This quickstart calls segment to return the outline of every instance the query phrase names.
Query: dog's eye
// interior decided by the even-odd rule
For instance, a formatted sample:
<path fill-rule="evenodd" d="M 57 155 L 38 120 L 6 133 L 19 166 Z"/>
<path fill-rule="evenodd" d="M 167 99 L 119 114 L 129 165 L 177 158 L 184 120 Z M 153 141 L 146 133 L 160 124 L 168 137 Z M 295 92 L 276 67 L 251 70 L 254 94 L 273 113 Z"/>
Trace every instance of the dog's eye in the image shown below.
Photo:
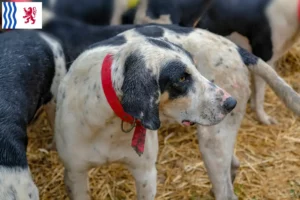
<path fill-rule="evenodd" d="M 186 81 L 189 75 L 188 73 L 184 73 L 179 79 L 179 82 L 183 82 Z"/>
<path fill-rule="evenodd" d="M 185 76 L 181 76 L 179 80 L 180 82 L 184 82 L 186 80 L 186 76 L 184 75 Z"/>

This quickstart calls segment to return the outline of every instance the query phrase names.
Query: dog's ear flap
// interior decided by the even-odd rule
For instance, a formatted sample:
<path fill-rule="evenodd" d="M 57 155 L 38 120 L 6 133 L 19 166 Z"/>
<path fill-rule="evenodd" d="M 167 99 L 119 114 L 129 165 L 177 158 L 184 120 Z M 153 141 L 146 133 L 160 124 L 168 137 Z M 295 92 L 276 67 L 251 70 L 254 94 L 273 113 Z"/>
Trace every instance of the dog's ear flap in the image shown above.
<path fill-rule="evenodd" d="M 121 101 L 124 111 L 136 119 L 141 121 L 141 124 L 146 128 L 151 130 L 155 130 L 159 129 L 160 125 L 159 112 L 159 105 L 158 101 L 159 95 L 159 88 L 158 83 L 156 79 L 150 70 L 146 68 L 145 62 L 142 56 L 137 53 L 131 53 L 127 58 L 125 62 L 124 71 L 124 81 L 122 87 L 123 96 Z"/>

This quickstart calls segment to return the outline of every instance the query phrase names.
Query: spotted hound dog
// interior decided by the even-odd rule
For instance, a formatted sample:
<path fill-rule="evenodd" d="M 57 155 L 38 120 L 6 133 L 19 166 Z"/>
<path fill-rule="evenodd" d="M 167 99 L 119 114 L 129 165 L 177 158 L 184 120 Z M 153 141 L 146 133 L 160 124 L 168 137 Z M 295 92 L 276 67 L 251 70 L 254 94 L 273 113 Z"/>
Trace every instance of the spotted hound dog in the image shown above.
<path fill-rule="evenodd" d="M 0 41 L 1 45 L 0 52 L 0 132 L 0 200 L 39 200 L 39 194 L 38 190 L 32 179 L 26 156 L 27 140 L 27 126 L 33 122 L 40 108 L 45 106 L 46 110 L 50 106 L 54 96 L 53 94 L 57 92 L 59 81 L 66 72 L 66 65 L 63 50 L 59 42 L 51 36 L 45 33 L 35 31 L 15 30 L 0 34 Z"/>
<path fill-rule="evenodd" d="M 88 194 L 87 175 L 88 170 L 103 164 L 119 161 L 125 164 L 132 173 L 136 181 L 137 191 L 137 199 L 154 199 L 156 192 L 156 163 L 158 152 L 158 140 L 157 131 L 162 123 L 166 122 L 187 125 L 199 124 L 205 126 L 215 125 L 222 121 L 228 113 L 232 111 L 236 105 L 236 100 L 225 91 L 202 76 L 196 68 L 192 56 L 187 51 L 176 45 L 161 39 L 142 37 L 136 39 L 117 36 L 92 45 L 80 55 L 72 64 L 69 71 L 62 80 L 58 90 L 55 126 L 55 137 L 58 153 L 65 167 L 65 184 L 71 200 L 85 200 L 90 199 Z"/>
<path fill-rule="evenodd" d="M 93 26 L 83 23 L 70 20 L 57 19 L 51 21 L 44 27 L 44 31 L 52 34 L 61 40 L 66 49 L 74 49 L 79 46 L 82 48 L 97 41 L 108 39 L 127 30 L 129 30 L 123 37 L 118 37 L 105 42 L 110 46 L 116 46 L 121 45 L 127 40 L 126 37 L 131 34 L 136 38 L 141 37 L 147 37 L 162 38 L 180 46 L 190 52 L 197 65 L 197 69 L 209 80 L 222 87 L 237 99 L 238 103 L 233 111 L 222 121 L 218 124 L 210 127 L 198 126 L 198 134 L 199 148 L 202 154 L 206 168 L 213 187 L 213 192 L 217 200 L 230 199 L 237 199 L 234 193 L 233 184 L 239 165 L 239 161 L 234 155 L 233 151 L 237 133 L 246 110 L 246 105 L 250 95 L 250 88 L 249 71 L 262 77 L 271 87 L 288 108 L 299 114 L 299 97 L 276 73 L 272 68 L 263 61 L 227 39 L 204 30 L 198 29 L 181 27 L 173 25 L 137 25 L 115 26 Z M 77 41 L 75 44 L 69 40 L 71 34 Z"/>

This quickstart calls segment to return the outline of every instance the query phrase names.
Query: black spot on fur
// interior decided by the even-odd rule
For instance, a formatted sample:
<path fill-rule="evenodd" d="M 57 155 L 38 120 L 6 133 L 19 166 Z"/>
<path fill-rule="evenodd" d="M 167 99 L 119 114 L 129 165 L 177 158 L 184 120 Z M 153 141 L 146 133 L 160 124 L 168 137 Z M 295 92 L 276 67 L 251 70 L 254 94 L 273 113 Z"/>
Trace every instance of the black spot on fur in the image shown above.
<path fill-rule="evenodd" d="M 144 27 L 136 28 L 136 30 L 138 33 L 147 37 L 163 37 L 164 31 L 163 29 L 157 26 L 148 26 Z"/>
<path fill-rule="evenodd" d="M 124 36 L 123 35 L 119 35 L 102 41 L 100 42 L 98 42 L 89 46 L 88 49 L 97 48 L 95 47 L 104 46 L 118 46 L 122 45 L 126 43 L 126 40 Z"/>
<path fill-rule="evenodd" d="M 166 92 L 170 93 L 169 94 L 169 98 L 172 99 L 178 98 L 187 95 L 188 92 L 192 89 L 194 81 L 192 79 L 191 75 L 186 73 L 186 66 L 185 64 L 178 60 L 174 60 L 169 62 L 162 68 L 162 69 L 160 73 L 159 82 L 160 90 L 161 88 L 161 93 Z M 184 77 L 185 79 L 184 81 L 180 81 L 181 77 Z"/>
<path fill-rule="evenodd" d="M 223 58 L 221 56 L 215 65 L 217 67 L 223 64 Z"/>
<path fill-rule="evenodd" d="M 256 65 L 258 61 L 258 57 L 257 57 L 254 55 L 250 53 L 246 50 L 241 47 L 237 47 L 239 48 L 237 49 L 241 57 L 241 58 L 246 66 L 252 65 Z"/>
<path fill-rule="evenodd" d="M 147 38 L 148 41 L 152 44 L 157 46 L 161 48 L 172 50 L 173 50 L 171 44 L 162 40 L 155 39 L 151 38 Z"/>
<path fill-rule="evenodd" d="M 124 68 L 124 81 L 122 86 L 123 96 L 121 102 L 125 112 L 129 114 L 133 117 L 140 120 L 142 124 L 145 128 L 153 130 L 157 130 L 160 126 L 159 113 L 158 106 L 155 102 L 158 100 L 159 94 L 159 89 L 157 81 L 155 76 L 146 68 L 146 64 L 144 58 L 140 53 L 136 51 L 130 54 L 125 61 Z M 151 101 L 152 98 L 155 101 Z"/>

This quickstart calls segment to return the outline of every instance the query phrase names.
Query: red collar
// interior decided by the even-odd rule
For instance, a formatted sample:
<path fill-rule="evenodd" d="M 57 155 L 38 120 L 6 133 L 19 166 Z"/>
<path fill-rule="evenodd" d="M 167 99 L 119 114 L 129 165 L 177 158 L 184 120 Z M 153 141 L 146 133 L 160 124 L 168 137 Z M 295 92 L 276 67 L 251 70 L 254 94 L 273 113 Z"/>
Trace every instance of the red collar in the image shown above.
<path fill-rule="evenodd" d="M 134 134 L 132 140 L 131 146 L 132 146 L 139 156 L 144 152 L 144 146 L 146 133 L 146 129 L 141 125 L 140 121 L 136 120 L 130 115 L 126 113 L 123 109 L 121 104 L 117 96 L 113 87 L 111 74 L 112 56 L 113 55 L 109 54 L 104 58 L 102 65 L 101 74 L 102 85 L 104 93 L 108 102 L 110 106 L 114 112 L 122 121 L 121 128 L 122 126 L 122 132 L 127 132 L 123 130 L 123 121 L 127 122 L 135 126 Z"/>

